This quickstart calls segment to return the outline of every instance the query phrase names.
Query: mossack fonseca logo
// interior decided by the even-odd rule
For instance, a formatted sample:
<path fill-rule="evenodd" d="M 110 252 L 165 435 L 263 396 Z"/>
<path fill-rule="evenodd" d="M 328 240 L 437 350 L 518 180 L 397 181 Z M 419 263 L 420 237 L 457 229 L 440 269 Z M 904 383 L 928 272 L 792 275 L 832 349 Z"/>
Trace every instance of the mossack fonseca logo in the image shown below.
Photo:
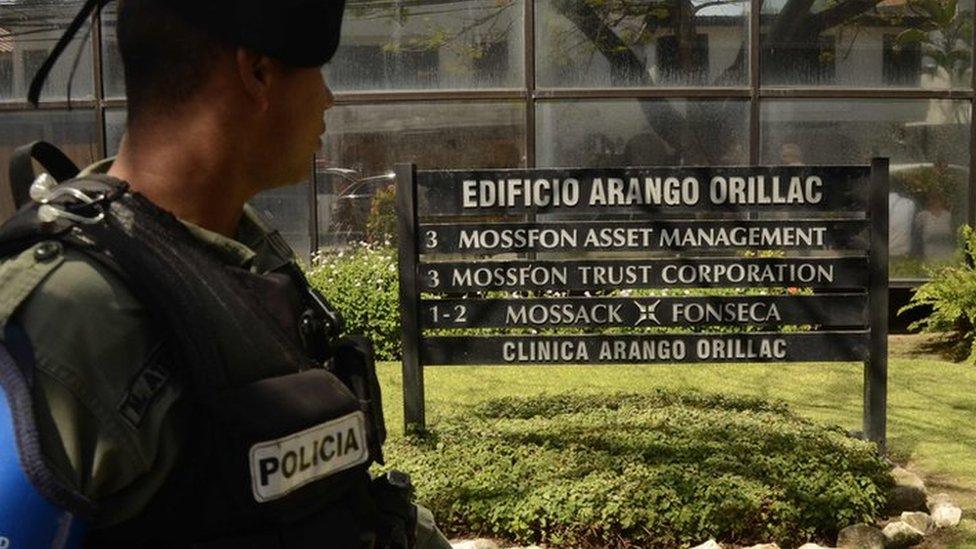
<path fill-rule="evenodd" d="M 258 443 L 252 446 L 250 452 L 250 465 L 253 494 L 257 502 L 266 502 L 282 497 L 308 483 L 366 462 L 369 456 L 365 436 L 365 416 L 358 411 L 342 417 L 282 438 Z"/>

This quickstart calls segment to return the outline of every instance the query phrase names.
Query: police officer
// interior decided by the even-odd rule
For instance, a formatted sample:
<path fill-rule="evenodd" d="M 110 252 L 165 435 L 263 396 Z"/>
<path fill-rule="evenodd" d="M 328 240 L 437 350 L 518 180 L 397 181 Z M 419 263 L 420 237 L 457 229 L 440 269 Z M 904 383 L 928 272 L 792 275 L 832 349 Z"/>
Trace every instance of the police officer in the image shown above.
<path fill-rule="evenodd" d="M 322 115 L 334 102 L 319 69 L 337 49 L 344 1 L 340 0 L 119 0 L 118 35 L 128 98 L 127 131 L 117 159 L 90 167 L 77 178 L 57 186 L 42 176 L 30 187 L 31 200 L 0 231 L 0 548 L 114 546 L 126 547 L 449 547 L 427 511 L 410 503 L 409 483 L 402 475 L 370 476 L 366 469 L 382 459 L 383 425 L 369 348 L 360 340 L 335 340 L 339 320 L 307 284 L 286 244 L 245 204 L 258 191 L 302 181 L 325 128 Z M 79 26 L 107 0 L 89 0 L 40 72 L 31 93 L 35 100 L 45 75 Z"/>

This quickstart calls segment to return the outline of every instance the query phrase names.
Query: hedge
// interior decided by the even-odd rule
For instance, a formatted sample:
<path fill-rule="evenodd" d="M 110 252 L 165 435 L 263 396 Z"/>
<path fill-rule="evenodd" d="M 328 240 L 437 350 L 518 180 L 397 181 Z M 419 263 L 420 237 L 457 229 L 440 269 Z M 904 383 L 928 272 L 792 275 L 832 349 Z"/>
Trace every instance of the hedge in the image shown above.
<path fill-rule="evenodd" d="M 395 251 L 392 247 L 361 244 L 346 250 L 317 257 L 306 274 L 311 284 L 322 292 L 343 317 L 346 323 L 347 332 L 365 335 L 373 342 L 376 358 L 380 360 L 394 360 L 400 357 L 400 332 L 397 260 Z"/>
<path fill-rule="evenodd" d="M 821 425 L 793 414 L 784 404 L 746 398 L 659 392 L 648 395 L 625 394 L 590 396 L 571 394 L 490 400 L 440 421 L 426 438 L 395 439 L 388 444 L 387 463 L 414 476 L 419 500 L 430 507 L 448 535 L 489 535 L 521 544 L 544 543 L 559 547 L 674 547 L 700 543 L 710 538 L 743 545 L 772 541 L 790 547 L 815 539 L 832 541 L 840 528 L 859 522 L 871 522 L 881 514 L 890 482 L 889 469 L 872 444 L 850 438 L 841 428 Z"/>

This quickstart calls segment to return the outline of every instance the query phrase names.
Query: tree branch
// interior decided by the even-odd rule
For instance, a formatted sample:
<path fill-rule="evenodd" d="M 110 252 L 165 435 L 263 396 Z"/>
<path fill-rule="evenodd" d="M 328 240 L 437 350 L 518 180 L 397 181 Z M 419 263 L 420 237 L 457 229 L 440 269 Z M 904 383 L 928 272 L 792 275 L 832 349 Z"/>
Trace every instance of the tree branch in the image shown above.
<path fill-rule="evenodd" d="M 810 24 L 816 29 L 817 35 L 826 30 L 849 21 L 854 18 L 876 7 L 883 0 L 846 0 L 838 4 L 833 7 L 818 13 L 810 17 Z"/>
<path fill-rule="evenodd" d="M 697 14 L 699 12 L 705 9 L 712 7 L 725 5 L 732 4 L 739 4 L 744 3 L 739 0 L 715 0 L 717 1 L 707 2 L 693 7 L 693 13 Z"/>
<path fill-rule="evenodd" d="M 619 37 L 594 10 L 589 9 L 584 13 L 578 9 L 582 3 L 571 0 L 554 0 L 553 5 L 559 13 L 569 20 L 582 34 L 588 38 L 607 59 L 614 66 L 627 69 L 629 73 L 641 75 L 642 80 L 647 78 L 646 66 L 633 52 L 628 44 L 623 41 Z"/>
<path fill-rule="evenodd" d="M 576 8 L 583 4 L 570 0 L 553 0 L 553 6 L 593 43 L 612 65 L 619 67 L 626 67 L 628 73 L 639 77 L 641 83 L 652 85 L 647 72 L 647 67 L 604 21 L 595 10 L 589 9 L 584 12 Z M 657 126 L 672 127 L 681 127 L 685 117 L 668 102 L 641 102 L 642 111 L 648 123 L 649 128 L 668 146 L 676 150 L 681 150 L 680 143 L 671 142 L 666 134 L 658 130 Z M 651 112 L 656 108 L 660 108 L 662 112 Z"/>
<path fill-rule="evenodd" d="M 776 22 L 769 34 L 768 43 L 772 46 L 792 42 L 794 37 L 807 35 L 809 29 L 804 27 L 809 17 L 814 0 L 789 0 L 784 6 L 776 18 Z"/>

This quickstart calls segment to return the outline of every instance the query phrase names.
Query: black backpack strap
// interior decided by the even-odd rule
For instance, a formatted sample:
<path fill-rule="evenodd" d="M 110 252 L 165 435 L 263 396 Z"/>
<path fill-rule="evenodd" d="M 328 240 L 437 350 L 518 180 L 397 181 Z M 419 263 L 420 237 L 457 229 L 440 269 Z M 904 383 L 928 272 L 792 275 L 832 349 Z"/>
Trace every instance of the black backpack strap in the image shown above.
<path fill-rule="evenodd" d="M 37 161 L 56 181 L 62 182 L 75 177 L 79 172 L 79 168 L 57 147 L 45 141 L 36 141 L 15 150 L 9 164 L 9 178 L 15 207 L 19 208 L 30 201 L 29 190 L 36 177 L 34 172 L 33 161 Z"/>

